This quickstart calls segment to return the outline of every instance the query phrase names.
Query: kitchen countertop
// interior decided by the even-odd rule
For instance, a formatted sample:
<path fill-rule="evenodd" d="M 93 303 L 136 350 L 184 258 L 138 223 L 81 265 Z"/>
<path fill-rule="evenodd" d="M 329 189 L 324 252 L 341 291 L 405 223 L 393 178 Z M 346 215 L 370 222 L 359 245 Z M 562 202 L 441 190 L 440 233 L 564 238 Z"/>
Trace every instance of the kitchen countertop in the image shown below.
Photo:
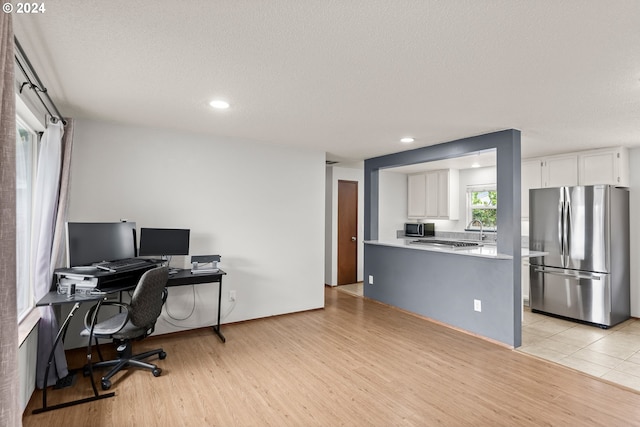
<path fill-rule="evenodd" d="M 372 240 L 364 241 L 365 244 L 371 244 L 420 250 L 449 253 L 456 255 L 473 256 L 500 259 L 514 259 L 511 255 L 499 253 L 496 245 L 490 244 L 484 244 L 483 246 L 466 249 L 454 249 L 445 247 L 416 244 L 410 244 L 408 239 L 400 239 L 377 240 Z M 528 248 L 521 248 L 521 258 L 528 258 L 547 255 L 547 252 L 533 251 Z M 442 241 L 447 239 L 438 239 Z"/>

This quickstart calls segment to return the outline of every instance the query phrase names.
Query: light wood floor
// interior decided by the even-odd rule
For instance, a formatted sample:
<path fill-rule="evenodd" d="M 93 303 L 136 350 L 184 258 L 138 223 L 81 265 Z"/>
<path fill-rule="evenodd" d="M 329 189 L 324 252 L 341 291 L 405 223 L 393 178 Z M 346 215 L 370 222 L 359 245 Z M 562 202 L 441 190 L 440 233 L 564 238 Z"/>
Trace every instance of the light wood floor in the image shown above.
<path fill-rule="evenodd" d="M 224 345 L 207 329 L 153 337 L 135 344 L 136 351 L 162 346 L 169 355 L 158 363 L 164 373 L 156 379 L 147 371 L 134 370 L 114 379 L 115 397 L 33 416 L 30 411 L 41 404 L 41 391 L 36 391 L 23 417 L 24 426 L 322 426 L 542 426 L 640 426 L 640 394 L 597 378 L 450 329 L 372 301 L 326 287 L 326 305 L 324 309 L 222 326 L 228 341 Z M 88 394 L 90 390 L 86 378 L 80 378 L 74 387 L 50 391 L 51 403 Z"/>

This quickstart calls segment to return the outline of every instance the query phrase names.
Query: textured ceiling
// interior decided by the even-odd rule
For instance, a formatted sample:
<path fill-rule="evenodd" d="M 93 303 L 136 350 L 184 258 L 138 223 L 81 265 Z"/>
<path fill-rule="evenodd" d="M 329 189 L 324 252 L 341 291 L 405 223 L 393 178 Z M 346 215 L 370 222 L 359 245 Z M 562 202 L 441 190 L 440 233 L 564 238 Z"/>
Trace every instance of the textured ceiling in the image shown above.
<path fill-rule="evenodd" d="M 119 1 L 62 0 L 45 2 L 47 12 L 37 15 L 13 15 L 15 33 L 64 116 L 90 118 L 325 150 L 329 159 L 357 160 L 507 128 L 521 129 L 523 157 L 614 145 L 640 146 L 640 0 L 522 0 L 437 0 L 357 0 Z M 212 111 L 207 102 L 215 97 L 228 99 L 232 107 L 224 111 Z M 411 147 L 397 142 L 405 134 L 417 138 Z"/>

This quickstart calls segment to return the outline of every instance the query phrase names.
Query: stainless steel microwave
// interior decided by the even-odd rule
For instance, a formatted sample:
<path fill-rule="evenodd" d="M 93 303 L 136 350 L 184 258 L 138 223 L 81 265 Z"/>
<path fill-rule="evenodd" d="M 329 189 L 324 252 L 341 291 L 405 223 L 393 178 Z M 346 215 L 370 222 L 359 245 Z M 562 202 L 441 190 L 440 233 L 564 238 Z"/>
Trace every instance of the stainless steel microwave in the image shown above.
<path fill-rule="evenodd" d="M 404 232 L 405 236 L 416 237 L 424 237 L 435 236 L 435 230 L 434 223 L 404 223 Z"/>

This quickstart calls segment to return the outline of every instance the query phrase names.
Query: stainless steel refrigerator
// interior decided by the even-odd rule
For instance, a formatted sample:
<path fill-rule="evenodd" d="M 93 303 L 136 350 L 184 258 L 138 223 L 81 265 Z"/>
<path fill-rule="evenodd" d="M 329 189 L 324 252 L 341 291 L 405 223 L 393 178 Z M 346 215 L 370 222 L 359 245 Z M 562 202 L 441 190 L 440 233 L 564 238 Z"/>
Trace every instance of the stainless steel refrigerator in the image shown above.
<path fill-rule="evenodd" d="M 532 310 L 587 322 L 606 328 L 630 318 L 629 233 L 629 190 L 604 185 L 536 189 L 530 190 L 529 235 L 529 246 L 531 250 L 549 252 L 546 256 L 530 259 L 530 306 Z"/>

